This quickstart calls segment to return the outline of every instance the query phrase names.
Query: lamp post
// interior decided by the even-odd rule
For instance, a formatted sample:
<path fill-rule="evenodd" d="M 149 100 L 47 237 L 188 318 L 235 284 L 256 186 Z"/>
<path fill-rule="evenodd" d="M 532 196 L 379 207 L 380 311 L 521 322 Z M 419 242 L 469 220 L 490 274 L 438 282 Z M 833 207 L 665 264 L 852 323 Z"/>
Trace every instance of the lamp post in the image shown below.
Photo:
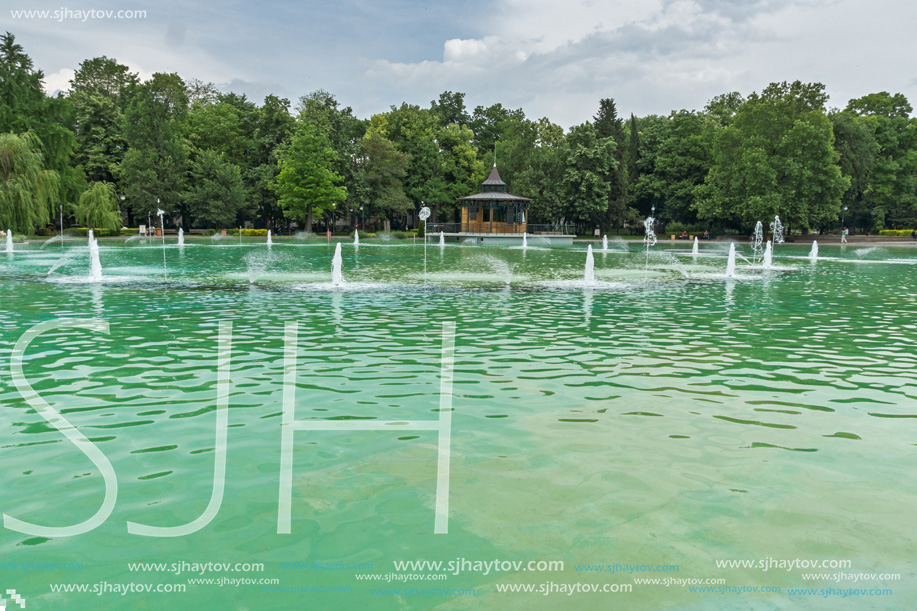
<path fill-rule="evenodd" d="M 846 204 L 843 208 L 842 223 L 842 230 L 844 229 L 845 223 L 846 211 L 848 210 L 848 206 Z"/>
<path fill-rule="evenodd" d="M 426 228 L 426 220 L 430 217 L 431 213 L 430 209 L 424 205 L 424 203 L 422 200 L 422 207 L 419 212 L 418 216 L 420 220 L 424 222 L 424 235 L 423 239 L 424 241 L 424 283 L 426 286 L 426 273 L 427 269 L 426 258 L 427 233 Z"/>
<path fill-rule="evenodd" d="M 147 227 L 148 243 L 151 243 L 151 211 L 148 210 L 148 222 Z M 157 206 L 159 203 L 159 198 L 157 198 Z"/>
<path fill-rule="evenodd" d="M 363 204 L 360 205 L 361 219 L 361 227 L 364 231 L 365 233 L 365 215 L 364 208 Z"/>

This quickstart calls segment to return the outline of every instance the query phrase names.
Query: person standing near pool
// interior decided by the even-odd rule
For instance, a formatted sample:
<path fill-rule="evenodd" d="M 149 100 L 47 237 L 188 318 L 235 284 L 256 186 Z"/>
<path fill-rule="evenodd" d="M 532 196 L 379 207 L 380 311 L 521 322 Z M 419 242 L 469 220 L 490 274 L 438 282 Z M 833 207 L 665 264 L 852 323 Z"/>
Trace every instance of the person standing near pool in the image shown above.
<path fill-rule="evenodd" d="M 848 229 L 845 227 L 842 232 L 841 239 L 841 243 L 847 243 L 847 241 Z"/>

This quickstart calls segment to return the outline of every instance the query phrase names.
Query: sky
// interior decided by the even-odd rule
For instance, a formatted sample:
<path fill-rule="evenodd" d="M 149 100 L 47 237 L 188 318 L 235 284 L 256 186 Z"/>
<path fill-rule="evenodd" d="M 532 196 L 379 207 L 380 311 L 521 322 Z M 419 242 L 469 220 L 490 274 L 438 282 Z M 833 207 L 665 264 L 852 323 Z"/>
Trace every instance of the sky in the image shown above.
<path fill-rule="evenodd" d="M 900 0 L 565 0 L 452 0 L 448 2 L 405 0 L 270 0 L 261 3 L 230 1 L 219 4 L 197 0 L 57 0 L 1 0 L 0 27 L 14 35 L 46 77 L 47 91 L 65 90 L 82 60 L 103 55 L 117 59 L 145 79 L 156 72 L 176 72 L 183 78 L 215 83 L 220 90 L 242 93 L 259 103 L 270 93 L 292 100 L 321 88 L 365 118 L 404 102 L 427 106 L 445 90 L 464 92 L 467 109 L 498 103 L 523 110 L 528 118 L 546 117 L 566 128 L 592 119 L 602 98 L 614 97 L 620 116 L 666 114 L 677 109 L 701 110 L 713 96 L 736 90 L 744 95 L 778 81 L 822 82 L 827 88 L 829 107 L 843 108 L 849 99 L 880 91 L 903 94 L 917 103 L 917 42 L 917 3 Z M 144 18 L 88 17 L 75 13 L 76 11 L 146 11 Z M 19 10 L 51 10 L 51 18 L 13 16 Z"/>

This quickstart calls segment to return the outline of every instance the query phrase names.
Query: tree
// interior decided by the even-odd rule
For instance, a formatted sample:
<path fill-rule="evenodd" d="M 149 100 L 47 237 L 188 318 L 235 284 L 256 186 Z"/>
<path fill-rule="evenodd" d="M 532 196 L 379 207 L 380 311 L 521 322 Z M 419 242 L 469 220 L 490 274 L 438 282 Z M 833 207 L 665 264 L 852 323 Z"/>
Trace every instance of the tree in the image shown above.
<path fill-rule="evenodd" d="M 322 132 L 313 124 L 303 122 L 298 125 L 297 130 L 289 145 L 281 154 L 279 160 L 279 173 L 273 187 L 279 195 L 280 206 L 290 218 L 305 224 L 306 231 L 311 232 L 313 213 L 323 214 L 331 211 L 348 196 L 346 189 L 338 185 L 342 182 L 342 178 L 334 172 L 335 154 Z"/>
<path fill-rule="evenodd" d="M 563 181 L 566 151 L 566 142 L 563 129 L 545 118 L 536 121 L 522 121 L 509 128 L 503 138 L 501 159 L 506 159 L 507 183 L 513 192 L 532 199 L 529 210 L 529 223 L 535 220 L 548 221 L 556 223 L 563 221 L 568 212 L 568 202 Z"/>
<path fill-rule="evenodd" d="M 411 202 L 404 193 L 403 182 L 410 159 L 408 155 L 399 151 L 395 145 L 376 130 L 370 129 L 360 141 L 364 172 L 369 191 L 369 198 L 373 211 L 381 212 L 388 218 L 394 215 L 404 215 L 410 208 Z"/>
<path fill-rule="evenodd" d="M 704 183 L 713 160 L 713 144 L 715 133 L 715 122 L 706 115 L 683 110 L 671 113 L 660 125 L 662 129 L 657 135 L 655 145 L 644 161 L 644 167 L 649 171 L 640 175 L 634 188 L 640 199 L 655 205 L 657 218 L 691 224 L 696 221 L 696 207 L 697 187 Z"/>
<path fill-rule="evenodd" d="M 73 162 L 80 164 L 89 180 L 110 183 L 114 183 L 127 148 L 127 143 L 124 133 L 124 113 L 139 82 L 137 75 L 128 71 L 128 67 L 120 64 L 115 60 L 103 56 L 82 62 L 70 83 L 71 87 L 69 98 L 75 109 L 76 126 L 75 130 L 76 146 Z"/>
<path fill-rule="evenodd" d="M 873 226 L 872 211 L 866 200 L 869 176 L 874 166 L 880 147 L 876 141 L 874 132 L 867 122 L 853 113 L 844 111 L 831 113 L 830 117 L 835 139 L 835 149 L 839 155 L 838 163 L 842 173 L 849 181 L 849 186 L 842 198 L 842 203 L 849 208 L 845 217 L 854 227 L 858 225 Z M 831 223 L 832 228 L 836 228 L 837 224 Z"/>
<path fill-rule="evenodd" d="M 61 96 L 52 98 L 44 95 L 42 85 L 44 77 L 43 72 L 34 68 L 32 61 L 8 31 L 0 37 L 0 133 L 19 133 L 32 132 L 40 144 L 43 167 L 57 173 L 58 179 L 55 184 L 58 191 L 56 197 L 61 201 L 72 201 L 83 188 L 85 182 L 82 173 L 71 163 L 75 142 L 73 133 L 74 123 L 74 109 L 69 100 Z"/>
<path fill-rule="evenodd" d="M 599 109 L 594 118 L 594 123 L 597 137 L 601 139 L 610 138 L 614 143 L 614 154 L 615 166 L 609 170 L 608 181 L 609 185 L 607 215 L 601 222 L 606 223 L 614 223 L 623 218 L 627 203 L 629 188 L 625 163 L 625 151 L 627 144 L 623 122 L 618 116 L 615 101 L 611 98 L 600 99 Z"/>
<path fill-rule="evenodd" d="M 846 111 L 856 116 L 856 122 L 870 131 L 878 148 L 866 178 L 866 187 L 862 193 L 862 207 L 869 213 L 876 228 L 881 229 L 887 226 L 906 228 L 917 225 L 917 120 L 909 118 L 912 108 L 904 95 L 880 92 L 849 101 Z"/>
<path fill-rule="evenodd" d="M 423 202 L 432 208 L 431 222 L 435 222 L 440 215 L 451 216 L 456 209 L 456 198 L 477 192 L 485 174 L 485 165 L 479 159 L 472 143 L 474 133 L 467 127 L 452 123 L 442 126 L 432 110 L 402 103 L 400 107 L 394 107 L 382 118 L 376 119 L 377 127 L 385 137 L 395 143 L 400 151 L 410 156 L 404 190 L 416 208 Z"/>
<path fill-rule="evenodd" d="M 736 114 L 745 102 L 744 97 L 738 92 L 731 92 L 716 96 L 708 102 L 704 110 L 706 114 L 716 120 L 718 124 L 724 127 L 732 124 L 734 118 Z"/>
<path fill-rule="evenodd" d="M 245 165 L 249 160 L 253 134 L 243 128 L 243 113 L 232 104 L 225 102 L 206 103 L 199 100 L 190 105 L 185 126 L 185 132 L 190 143 L 198 149 L 215 151 L 223 155 L 227 161 L 240 166 Z M 256 110 L 252 104 L 252 111 Z"/>
<path fill-rule="evenodd" d="M 571 128 L 566 140 L 566 155 L 563 182 L 569 204 L 565 216 L 579 222 L 600 223 L 605 219 L 609 209 L 609 195 L 611 191 L 611 182 L 619 166 L 614 155 L 616 147 L 614 140 L 609 137 L 603 138 L 599 137 L 595 128 L 590 122 Z"/>
<path fill-rule="evenodd" d="M 278 162 L 280 151 L 289 141 L 295 129 L 295 121 L 289 113 L 290 100 L 268 95 L 258 112 L 252 143 L 252 158 L 248 169 L 243 174 L 243 178 L 249 190 L 252 203 L 256 206 L 258 214 L 266 227 L 275 227 L 283 217 L 283 211 L 279 205 L 277 195 L 271 188 L 279 172 Z"/>
<path fill-rule="evenodd" d="M 823 112 L 827 97 L 821 84 L 796 83 L 772 83 L 760 94 L 752 93 L 735 115 L 732 124 L 720 130 L 715 142 L 714 161 L 704 185 L 700 185 L 693 205 L 701 218 L 724 218 L 738 224 L 748 226 L 759 220 L 779 215 L 784 223 L 807 230 L 837 216 L 840 208 L 840 199 L 849 184 L 837 165 L 839 157 L 834 148 L 834 137 L 831 123 Z"/>
<path fill-rule="evenodd" d="M 125 135 L 129 149 L 119 170 L 120 180 L 125 190 L 126 199 L 132 213 L 140 218 L 159 207 L 169 214 L 181 213 L 186 229 L 190 217 L 182 199 L 185 192 L 188 151 L 182 136 L 188 105 L 188 100 L 183 81 L 177 74 L 156 73 L 139 87 L 125 114 Z"/>
<path fill-rule="evenodd" d="M 225 227 L 235 225 L 240 214 L 246 211 L 247 200 L 246 193 L 239 168 L 225 159 L 222 154 L 211 150 L 200 151 L 192 165 L 190 186 L 186 198 L 190 212 L 198 225 L 213 227 Z"/>
<path fill-rule="evenodd" d="M 47 224 L 51 210 L 57 206 L 59 201 L 59 177 L 56 171 L 44 169 L 40 140 L 34 133 L 29 132 L 19 135 L 8 133 L 0 135 L 0 227 L 30 234 L 36 226 L 43 226 Z"/>
<path fill-rule="evenodd" d="M 74 206 L 74 215 L 77 222 L 91 228 L 100 228 L 112 230 L 119 230 L 122 226 L 122 220 L 115 188 L 113 184 L 102 182 L 93 182 L 85 192 L 80 196 L 79 203 Z"/>
<path fill-rule="evenodd" d="M 440 94 L 438 101 L 435 100 L 431 102 L 431 109 L 433 113 L 437 118 L 440 125 L 444 127 L 451 124 L 462 126 L 468 124 L 470 118 L 466 110 L 464 102 L 465 93 L 447 91 Z"/>
<path fill-rule="evenodd" d="M 360 174 L 358 158 L 359 150 L 358 142 L 367 129 L 368 122 L 356 119 L 350 107 L 341 108 L 334 96 L 326 91 L 319 90 L 302 97 L 299 104 L 299 121 L 312 125 L 321 132 L 335 154 L 333 171 L 342 178 L 342 184 L 347 192 L 346 208 L 353 209 L 368 203 L 365 199 L 367 192 L 364 185 L 365 178 Z"/>
<path fill-rule="evenodd" d="M 613 138 L 617 145 L 624 142 L 624 129 L 622 120 L 618 116 L 616 106 L 613 98 L 605 98 L 600 100 L 598 113 L 593 117 L 596 133 L 599 138 Z"/>
<path fill-rule="evenodd" d="M 626 179 L 629 185 L 636 183 L 638 176 L 638 164 L 640 157 L 640 132 L 637 118 L 632 113 L 627 128 L 627 145 L 625 149 L 623 157 Z"/>
<path fill-rule="evenodd" d="M 477 150 L 482 161 L 486 163 L 491 160 L 494 148 L 497 147 L 499 155 L 502 145 L 498 142 L 505 138 L 510 130 L 518 131 L 520 124 L 526 120 L 522 109 L 508 109 L 498 103 L 485 108 L 481 106 L 476 107 L 468 123 L 474 135 L 472 143 Z M 498 163 L 501 173 L 508 167 L 501 159 Z"/>

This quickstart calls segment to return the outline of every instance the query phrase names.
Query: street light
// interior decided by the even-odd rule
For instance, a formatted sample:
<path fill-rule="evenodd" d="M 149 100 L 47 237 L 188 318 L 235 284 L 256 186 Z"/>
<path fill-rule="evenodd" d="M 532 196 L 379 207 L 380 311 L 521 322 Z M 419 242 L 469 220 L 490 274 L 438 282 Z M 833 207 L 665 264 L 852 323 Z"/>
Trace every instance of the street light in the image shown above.
<path fill-rule="evenodd" d="M 360 207 L 361 217 L 361 227 L 364 231 L 365 233 L 365 214 L 363 205 L 361 203 Z"/>
<path fill-rule="evenodd" d="M 846 211 L 848 210 L 848 206 L 845 205 L 843 208 L 842 223 L 842 229 L 845 224 Z"/>

